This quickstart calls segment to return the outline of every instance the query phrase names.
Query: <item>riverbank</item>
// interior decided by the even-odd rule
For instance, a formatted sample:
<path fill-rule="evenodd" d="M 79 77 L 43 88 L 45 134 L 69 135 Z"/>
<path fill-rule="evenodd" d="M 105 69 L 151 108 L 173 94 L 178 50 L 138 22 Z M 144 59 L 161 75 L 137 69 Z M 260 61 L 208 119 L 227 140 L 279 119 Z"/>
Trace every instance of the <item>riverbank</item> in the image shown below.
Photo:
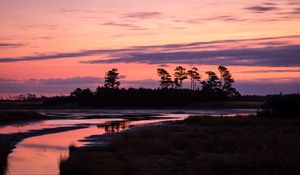
<path fill-rule="evenodd" d="M 41 120 L 45 120 L 47 116 L 45 116 L 36 111 L 25 111 L 7 110 L 1 110 L 0 113 L 0 126 L 12 124 L 16 124 L 26 122 L 24 123 L 28 122 Z M 49 116 L 48 119 L 50 118 L 51 119 Z"/>
<path fill-rule="evenodd" d="M 63 132 L 73 130 L 89 127 L 87 126 L 83 126 L 77 125 L 79 126 L 65 127 L 51 128 L 47 129 L 37 130 L 32 130 L 24 133 L 12 134 L 0 134 L 0 175 L 5 174 L 7 166 L 7 160 L 8 156 L 18 143 L 27 138 L 38 136 Z"/>
<path fill-rule="evenodd" d="M 300 134 L 300 120 L 294 119 L 265 119 L 254 117 L 233 117 L 229 118 L 215 117 L 191 117 L 183 121 L 179 121 L 161 125 L 156 125 L 138 129 L 138 132 L 126 132 L 119 134 L 114 134 L 114 137 L 108 138 L 109 143 L 106 147 L 100 146 L 85 148 L 76 148 L 72 147 L 70 157 L 61 161 L 60 166 L 61 174 L 65 175 L 88 174 L 86 175 L 103 174 L 121 174 L 188 174 L 186 175 L 198 174 L 299 174 L 300 170 L 298 164 L 300 161 L 300 141 L 298 138 Z M 94 140 L 99 142 L 100 137 Z"/>
<path fill-rule="evenodd" d="M 4 174 L 6 170 L 7 164 L 7 158 L 9 153 L 11 152 L 12 148 L 11 143 L 16 139 L 15 137 L 17 136 L 9 135 L 0 135 L 0 175 Z"/>
<path fill-rule="evenodd" d="M 100 107 L 86 106 L 88 107 L 79 106 L 77 103 L 63 104 L 46 105 L 40 104 L 30 104 L 24 103 L 26 104 L 12 102 L 8 103 L 3 102 L 1 103 L 0 104 L 0 110 L 4 109 L 5 110 L 10 109 L 15 110 L 13 109 L 34 110 L 41 110 L 62 109 L 71 109 L 69 110 L 76 109 L 101 109 L 99 110 L 104 109 L 104 110 L 109 109 L 115 110 L 116 109 L 124 110 L 129 109 L 131 110 L 134 109 L 178 109 L 179 106 L 166 105 L 148 106 L 137 106 L 139 105 L 133 106 L 104 106 Z M 180 105 L 180 109 L 257 109 L 261 107 L 265 102 L 266 101 L 219 101 L 215 102 L 211 102 L 193 103 L 186 105 Z"/>

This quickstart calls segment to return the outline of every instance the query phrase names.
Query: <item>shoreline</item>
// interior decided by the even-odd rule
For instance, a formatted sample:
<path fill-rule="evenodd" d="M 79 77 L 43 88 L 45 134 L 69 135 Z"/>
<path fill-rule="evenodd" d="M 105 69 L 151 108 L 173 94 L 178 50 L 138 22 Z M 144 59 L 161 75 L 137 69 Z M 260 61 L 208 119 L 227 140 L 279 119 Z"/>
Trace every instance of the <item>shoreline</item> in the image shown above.
<path fill-rule="evenodd" d="M 8 134 L 0 134 L 0 143 L 3 142 L 2 144 L 5 144 L 5 149 L 7 150 L 1 150 L 4 152 L 0 154 L 1 158 L 0 156 L 1 161 L 0 174 L 1 175 L 6 173 L 7 159 L 9 154 L 15 149 L 17 144 L 21 142 L 25 139 L 32 137 L 40 136 L 49 134 L 53 134 L 63 132 L 68 131 L 85 128 L 89 126 L 73 126 L 69 127 L 63 127 L 53 128 L 38 130 L 31 130 L 27 132 L 22 133 Z M 0 146 L 1 148 L 1 144 Z"/>
<path fill-rule="evenodd" d="M 91 175 L 101 172 L 109 174 L 141 174 L 148 172 L 152 175 L 163 172 L 165 174 L 174 174 L 174 171 L 180 174 L 190 174 L 204 172 L 204 174 L 214 174 L 247 173 L 251 174 L 276 173 L 288 172 L 285 174 L 294 174 L 300 170 L 293 162 L 299 162 L 300 158 L 294 157 L 300 154 L 300 141 L 297 139 L 300 133 L 300 120 L 294 119 L 270 119 L 254 117 L 237 117 L 233 118 L 227 117 L 203 117 L 192 117 L 183 121 L 167 122 L 157 125 L 151 125 L 144 127 L 139 127 L 108 135 L 96 136 L 92 137 L 90 141 L 98 142 L 109 141 L 108 144 L 80 147 L 78 148 L 70 147 L 70 154 L 68 159 L 60 161 L 61 175 L 73 175 L 85 173 Z M 280 160 L 278 156 L 283 157 Z M 197 166 L 201 167 L 199 170 Z"/>
<path fill-rule="evenodd" d="M 76 109 L 81 110 L 87 109 L 94 110 L 136 110 L 155 109 L 159 110 L 159 109 L 163 110 L 179 109 L 177 108 L 184 109 L 257 109 L 261 107 L 261 105 L 265 103 L 265 101 L 221 101 L 219 102 L 210 102 L 194 104 L 187 105 L 181 106 L 140 106 L 142 107 L 136 106 L 126 106 L 104 107 L 91 107 L 69 106 L 33 106 L 26 106 L 28 105 L 20 106 L 13 106 L 15 105 L 10 106 L 10 105 L 6 106 L 2 105 L 0 108 L 0 110 L 6 110 L 4 109 L 11 110 L 17 109 L 20 110 L 54 110 L 59 109 L 72 110 Z"/>

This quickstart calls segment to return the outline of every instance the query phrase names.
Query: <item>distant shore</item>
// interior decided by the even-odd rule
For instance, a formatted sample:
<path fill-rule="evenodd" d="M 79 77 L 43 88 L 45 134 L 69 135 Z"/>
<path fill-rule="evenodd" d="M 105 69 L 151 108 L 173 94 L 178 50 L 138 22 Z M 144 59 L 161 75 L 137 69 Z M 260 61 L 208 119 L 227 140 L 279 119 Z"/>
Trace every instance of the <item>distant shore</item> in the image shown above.
<path fill-rule="evenodd" d="M 23 105 L 22 103 L 18 103 L 14 104 L 13 103 L 5 104 L 0 105 L 0 110 L 4 110 L 9 109 L 11 110 L 16 109 L 33 110 L 54 109 L 179 109 L 231 109 L 258 109 L 266 102 L 262 101 L 222 101 L 218 102 L 208 102 L 195 104 L 179 106 L 152 106 L 148 107 L 132 106 L 124 106 L 102 107 L 83 107 L 75 105 L 55 105 L 49 106 L 33 104 L 29 104 Z"/>

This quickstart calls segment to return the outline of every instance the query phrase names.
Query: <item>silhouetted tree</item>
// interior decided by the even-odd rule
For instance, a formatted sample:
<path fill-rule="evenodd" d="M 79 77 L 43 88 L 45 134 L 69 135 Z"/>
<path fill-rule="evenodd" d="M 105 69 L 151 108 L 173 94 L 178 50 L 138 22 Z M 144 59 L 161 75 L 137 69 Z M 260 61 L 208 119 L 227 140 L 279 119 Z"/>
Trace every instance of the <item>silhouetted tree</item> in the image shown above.
<path fill-rule="evenodd" d="M 71 93 L 70 95 L 73 97 L 80 97 L 83 91 L 81 88 L 78 88 L 72 92 Z"/>
<path fill-rule="evenodd" d="M 79 99 L 85 99 L 93 97 L 94 93 L 88 88 L 87 89 L 83 89 L 83 90 L 79 88 L 77 88 L 77 89 L 72 92 L 71 91 L 71 96 Z"/>
<path fill-rule="evenodd" d="M 217 95 L 220 91 L 221 87 L 221 83 L 218 77 L 215 73 L 216 72 L 211 71 L 207 71 L 206 74 L 208 75 L 208 79 L 207 81 L 203 81 L 201 82 L 202 86 L 202 90 L 206 93 L 212 94 L 213 93 L 217 93 L 214 95 Z"/>
<path fill-rule="evenodd" d="M 233 97 L 240 96 L 239 92 L 233 87 L 234 82 L 235 82 L 230 72 L 227 68 L 223 66 L 219 66 L 218 69 L 220 73 L 221 85 L 223 86 L 221 87 L 223 94 L 227 97 Z"/>
<path fill-rule="evenodd" d="M 177 66 L 179 67 L 176 67 L 174 71 L 175 71 L 174 76 L 175 76 L 175 80 L 174 80 L 176 88 L 182 89 L 182 85 L 183 81 L 184 80 L 188 78 L 187 76 L 186 69 L 181 66 Z"/>
<path fill-rule="evenodd" d="M 90 98 L 94 96 L 94 95 L 93 91 L 89 88 L 85 89 L 83 89 L 82 94 L 83 97 L 86 98 Z"/>
<path fill-rule="evenodd" d="M 191 68 L 193 69 L 187 71 L 187 75 L 190 77 L 191 83 L 191 88 L 192 90 L 196 90 L 197 88 L 197 82 L 199 82 L 201 78 L 200 74 L 198 73 L 198 69 L 195 67 Z"/>
<path fill-rule="evenodd" d="M 157 71 L 157 73 L 161 80 L 160 81 L 160 86 L 162 89 L 167 88 L 169 88 L 173 86 L 174 82 L 172 81 L 171 76 L 166 70 L 162 68 L 158 68 Z"/>
<path fill-rule="evenodd" d="M 119 77 L 118 69 L 114 68 L 113 69 L 109 71 L 106 73 L 104 87 L 109 88 L 118 88 L 120 86 L 120 82 L 118 81 Z"/>

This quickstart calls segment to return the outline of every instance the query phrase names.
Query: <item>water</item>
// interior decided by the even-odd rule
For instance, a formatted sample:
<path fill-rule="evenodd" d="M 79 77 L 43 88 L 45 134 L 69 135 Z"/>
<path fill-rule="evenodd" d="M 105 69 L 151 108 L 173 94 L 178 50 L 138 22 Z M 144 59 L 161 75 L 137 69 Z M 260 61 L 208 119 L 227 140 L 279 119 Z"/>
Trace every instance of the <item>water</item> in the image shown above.
<path fill-rule="evenodd" d="M 49 120 L 21 125 L 14 125 L 2 127 L 0 129 L 0 133 L 10 133 L 29 132 L 32 130 L 39 130 L 49 128 L 55 128 L 69 126 L 85 126 L 85 128 L 71 130 L 53 134 L 45 134 L 40 136 L 30 137 L 20 142 L 9 156 L 8 163 L 7 175 L 13 175 L 28 174 L 32 175 L 49 174 L 54 175 L 59 174 L 59 161 L 61 157 L 67 157 L 69 154 L 69 145 L 82 146 L 87 145 L 90 143 L 80 141 L 89 136 L 94 135 L 101 135 L 110 132 L 118 132 L 127 129 L 131 127 L 164 122 L 169 121 L 181 120 L 193 114 L 202 115 L 225 115 L 229 116 L 238 114 L 241 115 L 247 115 L 255 113 L 255 110 L 249 110 L 233 109 L 231 110 L 186 110 L 182 111 L 178 110 L 83 110 L 39 111 L 42 113 L 53 116 L 61 117 L 61 119 Z M 122 118 L 123 115 L 127 115 L 131 116 L 135 114 L 141 116 L 141 118 L 132 120 Z M 85 116 L 94 116 L 92 115 L 102 116 L 101 119 L 85 119 Z M 151 116 L 148 120 L 145 114 L 158 114 L 155 116 Z"/>

